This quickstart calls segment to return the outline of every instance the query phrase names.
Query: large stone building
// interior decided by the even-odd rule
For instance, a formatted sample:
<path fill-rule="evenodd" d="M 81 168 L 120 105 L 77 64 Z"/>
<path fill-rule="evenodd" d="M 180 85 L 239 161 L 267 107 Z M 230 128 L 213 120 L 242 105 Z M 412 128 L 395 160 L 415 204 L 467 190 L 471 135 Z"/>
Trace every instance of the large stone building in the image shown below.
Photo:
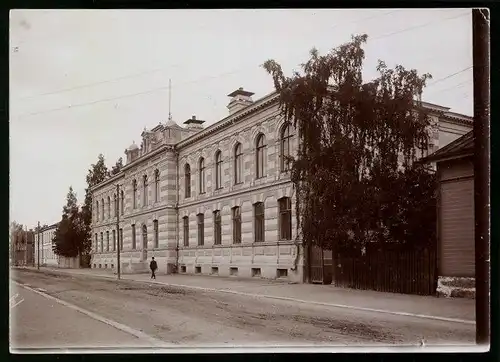
<path fill-rule="evenodd" d="M 272 93 L 256 101 L 252 100 L 252 93 L 241 88 L 230 94 L 229 113 L 227 117 L 205 128 L 202 121 L 193 116 L 182 127 L 171 120 L 143 132 L 140 147 L 134 143 L 125 151 L 127 162 L 120 172 L 92 188 L 93 200 L 93 221 L 92 225 L 93 245 L 91 267 L 96 268 L 116 268 L 116 249 L 118 238 L 121 246 L 121 268 L 123 272 L 141 271 L 147 269 L 147 260 L 154 256 L 158 263 L 160 272 L 174 272 L 200 274 L 251 276 L 287 278 L 292 281 L 303 281 L 305 263 L 301 246 L 295 240 L 296 229 L 294 189 L 290 180 L 289 166 L 284 156 L 296 154 L 298 138 L 292 125 L 286 124 L 279 114 L 277 93 Z M 431 152 L 461 136 L 471 129 L 472 119 L 452 112 L 447 108 L 425 103 L 433 120 Z M 117 231 L 116 211 L 120 219 Z"/>

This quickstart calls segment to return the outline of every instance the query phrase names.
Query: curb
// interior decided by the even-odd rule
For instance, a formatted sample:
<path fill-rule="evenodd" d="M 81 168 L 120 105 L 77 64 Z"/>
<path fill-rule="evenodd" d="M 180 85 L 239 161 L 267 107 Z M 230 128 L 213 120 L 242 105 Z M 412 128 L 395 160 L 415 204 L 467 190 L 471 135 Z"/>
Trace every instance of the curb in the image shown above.
<path fill-rule="evenodd" d="M 147 281 L 128 278 L 123 278 L 120 280 L 126 280 L 141 283 L 148 283 L 175 287 L 212 292 L 216 292 L 258 298 L 262 298 L 287 301 L 292 302 L 305 304 L 325 306 L 329 307 L 363 311 L 400 316 L 412 317 L 416 318 L 441 321 L 473 325 L 477 323 L 473 320 L 469 320 L 436 316 L 412 313 L 369 308 L 331 303 L 304 300 L 288 297 L 249 293 L 229 290 L 227 289 L 219 289 L 202 287 L 154 281 Z M 116 278 L 112 276 L 100 275 L 93 275 L 81 273 L 75 273 L 50 269 L 45 271 L 50 271 L 63 274 L 88 276 L 93 278 L 110 279 L 116 280 Z"/>

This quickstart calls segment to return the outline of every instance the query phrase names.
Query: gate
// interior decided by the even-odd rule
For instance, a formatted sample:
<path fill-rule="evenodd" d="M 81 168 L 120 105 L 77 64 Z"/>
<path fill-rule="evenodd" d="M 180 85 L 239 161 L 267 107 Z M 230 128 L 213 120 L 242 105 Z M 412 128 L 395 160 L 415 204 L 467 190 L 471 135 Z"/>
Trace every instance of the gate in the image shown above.
<path fill-rule="evenodd" d="M 318 246 L 314 245 L 310 247 L 310 283 L 328 284 L 332 284 L 333 260 L 332 255 L 332 251 L 323 249 Z"/>

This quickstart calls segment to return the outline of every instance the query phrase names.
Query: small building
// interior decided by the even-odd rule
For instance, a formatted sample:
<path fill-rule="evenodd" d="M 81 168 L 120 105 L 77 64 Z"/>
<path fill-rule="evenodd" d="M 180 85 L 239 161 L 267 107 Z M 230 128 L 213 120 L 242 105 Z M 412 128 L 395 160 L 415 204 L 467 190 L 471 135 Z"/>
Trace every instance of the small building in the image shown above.
<path fill-rule="evenodd" d="M 52 242 L 58 224 L 57 223 L 50 225 L 41 227 L 40 231 L 35 236 L 35 264 L 40 263 L 40 266 L 45 266 L 54 267 L 58 266 L 58 260 L 57 255 L 53 252 L 52 247 Z M 40 258 L 38 258 L 38 253 L 40 253 Z"/>
<path fill-rule="evenodd" d="M 473 163 L 474 141 L 473 131 L 472 130 L 424 159 L 425 162 L 436 164 L 438 181 L 438 219 L 437 223 L 438 247 L 438 295 L 457 297 L 473 297 L 475 293 L 475 230 L 474 207 L 474 167 Z"/>

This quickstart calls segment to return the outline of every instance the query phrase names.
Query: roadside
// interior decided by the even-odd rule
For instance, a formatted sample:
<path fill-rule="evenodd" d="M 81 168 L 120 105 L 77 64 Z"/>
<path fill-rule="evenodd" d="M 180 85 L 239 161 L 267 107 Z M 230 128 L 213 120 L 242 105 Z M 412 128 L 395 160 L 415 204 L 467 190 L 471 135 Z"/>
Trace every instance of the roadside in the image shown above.
<path fill-rule="evenodd" d="M 183 346 L 276 346 L 295 345 L 350 346 L 354 345 L 417 346 L 424 340 L 426 346 L 442 346 L 473 345 L 475 327 L 470 324 L 433 320 L 365 311 L 266 298 L 179 287 L 156 283 L 139 282 L 128 279 L 118 281 L 108 278 L 91 277 L 72 273 L 56 273 L 52 271 L 37 272 L 33 270 L 21 269 L 12 271 L 11 280 L 36 290 L 42 287 L 46 294 L 144 334 L 168 344 Z"/>
<path fill-rule="evenodd" d="M 367 310 L 384 313 L 407 315 L 412 315 L 418 317 L 432 317 L 429 319 L 455 319 L 472 323 L 475 319 L 475 300 L 459 299 L 439 298 L 432 296 L 422 296 L 380 292 L 365 290 L 357 290 L 340 288 L 330 285 L 290 284 L 280 281 L 260 279 L 241 279 L 229 277 L 202 276 L 177 274 L 173 275 L 158 275 L 156 281 L 151 281 L 148 274 L 124 274 L 121 279 L 127 280 L 160 284 L 181 287 L 224 292 L 264 298 L 279 299 L 316 304 L 322 304 L 351 309 Z M 46 271 L 56 273 L 74 274 L 97 278 L 115 279 L 116 275 L 111 271 L 107 271 L 91 269 L 69 269 L 41 268 L 40 272 Z M 33 270 L 37 268 L 27 268 Z"/>
<path fill-rule="evenodd" d="M 46 298 L 33 291 L 17 286 L 12 286 L 12 293 L 19 299 L 19 303 L 11 309 L 10 346 L 13 352 L 26 349 L 38 349 L 42 350 L 64 348 L 116 348 L 123 344 L 133 347 L 150 347 L 151 344 L 111 326 L 83 314 L 75 310 Z"/>

